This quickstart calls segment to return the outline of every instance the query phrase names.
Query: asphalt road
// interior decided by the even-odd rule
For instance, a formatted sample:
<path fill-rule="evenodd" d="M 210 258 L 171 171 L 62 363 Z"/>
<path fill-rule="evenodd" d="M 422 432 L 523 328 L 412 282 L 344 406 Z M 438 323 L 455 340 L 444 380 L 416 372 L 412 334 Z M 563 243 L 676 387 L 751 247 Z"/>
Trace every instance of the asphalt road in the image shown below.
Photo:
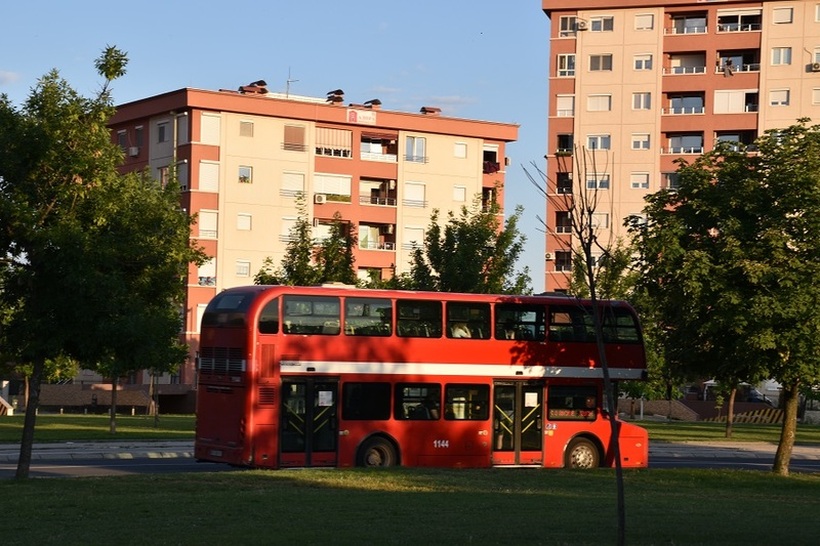
<path fill-rule="evenodd" d="M 193 458 L 192 441 L 180 442 L 101 442 L 46 444 L 35 445 L 30 472 L 31 477 L 75 477 L 194 472 L 231 471 L 235 469 L 226 465 L 196 462 Z M 654 442 L 650 447 L 650 468 L 724 468 L 769 471 L 772 467 L 776 446 L 764 442 L 736 443 L 722 442 L 706 443 L 700 442 L 680 443 Z M 820 447 L 795 446 L 790 467 L 791 472 L 820 473 Z M 13 478 L 20 446 L 10 444 L 0 445 L 0 479 Z"/>

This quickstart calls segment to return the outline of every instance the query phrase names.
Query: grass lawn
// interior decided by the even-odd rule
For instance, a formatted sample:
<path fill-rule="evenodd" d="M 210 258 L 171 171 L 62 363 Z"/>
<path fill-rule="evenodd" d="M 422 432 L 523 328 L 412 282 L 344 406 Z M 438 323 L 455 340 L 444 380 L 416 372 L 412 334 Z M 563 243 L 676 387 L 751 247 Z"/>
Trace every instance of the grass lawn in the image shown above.
<path fill-rule="evenodd" d="M 194 440 L 194 415 L 161 415 L 157 424 L 152 416 L 116 416 L 116 434 L 110 434 L 109 417 L 105 415 L 44 414 L 37 416 L 35 428 L 35 442 L 90 441 L 119 440 L 174 440 L 187 439 Z M 24 418 L 24 414 L 16 414 L 12 416 L 0 416 L 0 442 L 5 443 L 11 442 L 19 443 L 21 438 Z"/>
<path fill-rule="evenodd" d="M 393 468 L 389 469 L 314 469 L 178 474 L 132 475 L 100 478 L 0 480 L 0 511 L 3 527 L 3 545 L 83 545 L 104 540 L 125 544 L 362 544 L 514 544 L 580 545 L 615 544 L 617 523 L 614 473 L 607 469 L 585 472 L 527 469 L 454 470 Z M 627 544 L 654 544 L 815 544 L 820 531 L 820 476 L 795 474 L 784 479 L 767 472 L 677 469 L 626 470 Z M 193 439 L 194 416 L 161 416 L 157 429 L 151 417 L 117 416 L 117 435 L 109 434 L 107 416 L 40 415 L 37 423 L 36 441 L 175 439 Z M 723 440 L 723 425 L 714 423 L 644 422 L 654 441 L 694 441 Z M 735 427 L 735 441 L 778 441 L 778 426 L 742 424 Z M 19 442 L 23 416 L 0 417 L 0 442 Z M 799 426 L 797 441 L 820 446 L 820 427 Z"/>
<path fill-rule="evenodd" d="M 387 469 L 247 471 L 73 479 L 46 479 L 0 482 L 0 505 L 3 517 L 3 544 L 84 545 L 103 541 L 124 544 L 425 544 L 582 545 L 615 544 L 617 526 L 614 473 L 608 469 L 585 472 L 522 469 L 447 470 Z M 796 475 L 783 479 L 764 472 L 677 469 L 625 471 L 628 545 L 721 544 L 815 544 L 820 532 L 820 476 Z"/>
<path fill-rule="evenodd" d="M 113 435 L 109 432 L 108 415 L 43 414 L 38 416 L 35 434 L 36 442 L 116 440 L 193 440 L 195 416 L 191 415 L 162 415 L 156 428 L 154 418 L 149 416 L 117 416 L 117 433 Z M 651 441 L 725 441 L 725 424 L 708 422 L 652 421 L 632 421 L 648 429 Z M 765 441 L 777 443 L 779 439 L 780 425 L 750 424 L 735 424 L 731 441 Z M 18 414 L 10 417 L 6 416 L 0 417 L 0 443 L 20 442 L 24 415 Z M 820 446 L 820 425 L 798 425 L 796 441 L 801 444 Z"/>

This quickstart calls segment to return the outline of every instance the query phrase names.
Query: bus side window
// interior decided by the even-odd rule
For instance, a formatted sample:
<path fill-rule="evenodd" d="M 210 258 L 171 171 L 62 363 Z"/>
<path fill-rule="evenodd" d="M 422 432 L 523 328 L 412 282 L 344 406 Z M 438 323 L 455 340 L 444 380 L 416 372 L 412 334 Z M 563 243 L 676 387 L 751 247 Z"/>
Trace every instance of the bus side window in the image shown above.
<path fill-rule="evenodd" d="M 395 401 L 394 418 L 398 420 L 436 420 L 440 419 L 441 389 L 440 384 L 432 383 L 425 383 L 411 384 L 401 383 L 396 385 L 394 401 Z"/>
<path fill-rule="evenodd" d="M 276 334 L 279 330 L 279 299 L 277 297 L 268 303 L 267 303 L 261 312 L 258 325 L 259 332 L 263 334 Z"/>
<path fill-rule="evenodd" d="M 445 393 L 444 416 L 445 420 L 487 420 L 489 417 L 489 386 L 480 384 L 448 384 L 445 388 Z"/>
<path fill-rule="evenodd" d="M 447 325 L 446 334 L 448 338 L 459 338 L 488 339 L 490 335 L 490 305 L 486 303 L 452 302 L 447 302 L 446 307 Z"/>
<path fill-rule="evenodd" d="M 396 304 L 397 314 L 397 334 L 402 337 L 440 338 L 442 334 L 442 305 L 440 301 L 422 300 L 398 300 Z"/>

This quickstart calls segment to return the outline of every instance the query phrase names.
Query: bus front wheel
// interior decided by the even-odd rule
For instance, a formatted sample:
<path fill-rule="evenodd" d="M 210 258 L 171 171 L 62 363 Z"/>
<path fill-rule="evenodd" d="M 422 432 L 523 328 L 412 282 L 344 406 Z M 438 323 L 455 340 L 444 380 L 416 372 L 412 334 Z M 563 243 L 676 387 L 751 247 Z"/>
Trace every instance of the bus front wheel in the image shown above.
<path fill-rule="evenodd" d="M 386 439 L 377 437 L 367 440 L 360 449 L 359 465 L 365 467 L 387 467 L 394 466 L 397 462 L 397 458 L 395 449 L 392 443 Z"/>
<path fill-rule="evenodd" d="M 600 462 L 600 454 L 593 442 L 585 438 L 576 438 L 570 442 L 567 448 L 565 466 L 568 468 L 585 469 L 589 469 L 598 467 Z"/>

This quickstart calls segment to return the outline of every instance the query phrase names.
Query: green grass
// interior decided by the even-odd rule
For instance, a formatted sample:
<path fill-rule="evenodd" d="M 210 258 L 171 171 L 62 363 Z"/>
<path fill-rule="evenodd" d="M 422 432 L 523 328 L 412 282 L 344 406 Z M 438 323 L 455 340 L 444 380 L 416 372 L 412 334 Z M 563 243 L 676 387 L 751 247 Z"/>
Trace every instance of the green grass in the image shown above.
<path fill-rule="evenodd" d="M 187 439 L 194 440 L 194 415 L 161 415 L 156 428 L 154 418 L 149 416 L 116 416 L 116 434 L 110 434 L 109 419 L 107 415 L 38 415 L 35 427 L 35 442 L 127 440 L 174 440 Z M 20 442 L 22 433 L 24 414 L 0 417 L 0 443 Z"/>
<path fill-rule="evenodd" d="M 116 440 L 192 440 L 194 436 L 194 415 L 161 415 L 157 429 L 152 416 L 117 416 L 117 433 L 113 435 L 109 432 L 108 415 L 64 415 L 44 414 L 37 417 L 35 441 L 40 442 Z M 725 441 L 725 425 L 720 423 L 671 421 L 667 422 L 649 421 L 633 421 L 637 424 L 648 429 L 651 441 Z M 780 425 L 750 424 L 735 424 L 731 441 L 764 441 L 777 443 L 779 439 Z M 23 414 L 0 417 L 0 443 L 19 442 L 22 432 Z M 820 425 L 798 425 L 796 441 L 800 444 L 820 446 Z"/>
<path fill-rule="evenodd" d="M 779 443 L 781 424 L 734 424 L 732 435 L 728 440 L 725 436 L 725 424 L 709 422 L 653 421 L 634 421 L 634 423 L 649 430 L 650 441 L 673 441 L 680 442 L 689 441 L 693 442 L 702 441 L 734 441 L 738 442 L 759 441 Z M 796 443 L 806 445 L 815 445 L 820 446 L 820 425 L 802 425 L 797 426 Z"/>
<path fill-rule="evenodd" d="M 616 501 L 614 475 L 610 469 L 586 472 L 522 469 L 444 470 L 398 468 L 382 470 L 284 470 L 17 481 L 0 481 L 0 504 L 3 516 L 3 544 L 82 545 L 111 540 L 121 544 L 380 544 L 540 544 L 555 545 L 614 544 L 616 536 Z M 784 478 L 763 472 L 689 470 L 626 471 L 627 544 L 743 544 L 813 544 L 820 532 L 820 476 L 800 475 Z"/>

